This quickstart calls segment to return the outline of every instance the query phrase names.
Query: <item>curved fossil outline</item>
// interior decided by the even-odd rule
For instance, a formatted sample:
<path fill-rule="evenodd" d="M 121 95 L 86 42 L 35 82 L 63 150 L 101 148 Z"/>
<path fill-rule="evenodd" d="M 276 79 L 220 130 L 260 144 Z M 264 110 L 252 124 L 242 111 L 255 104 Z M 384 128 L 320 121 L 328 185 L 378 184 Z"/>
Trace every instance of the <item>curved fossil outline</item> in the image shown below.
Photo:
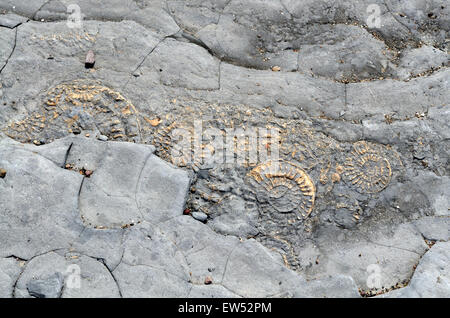
<path fill-rule="evenodd" d="M 389 160 L 378 153 L 375 149 L 371 148 L 366 141 L 360 141 L 353 144 L 353 149 L 349 157 L 346 158 L 344 165 L 343 179 L 350 187 L 355 188 L 357 192 L 370 194 L 379 192 L 386 188 L 391 179 L 392 173 L 391 166 Z"/>
<path fill-rule="evenodd" d="M 316 188 L 312 180 L 306 172 L 300 167 L 290 162 L 281 160 L 275 161 L 272 160 L 259 165 L 249 172 L 248 176 L 252 177 L 261 188 L 266 195 L 265 198 L 274 210 L 284 214 L 294 212 L 296 209 L 303 218 L 308 218 L 313 209 L 316 193 Z"/>
<path fill-rule="evenodd" d="M 268 246 L 271 246 L 271 250 L 272 250 L 280 254 L 286 267 L 292 269 L 296 270 L 300 267 L 300 263 L 298 257 L 295 252 L 291 242 L 287 239 L 280 236 L 275 233 L 271 233 L 271 234 L 263 236 L 259 238 L 260 242 Z"/>
<path fill-rule="evenodd" d="M 172 143 L 171 132 L 178 127 L 175 121 L 170 124 L 171 125 L 159 127 L 154 134 L 154 139 L 153 143 L 156 148 L 156 151 L 159 156 L 165 160 L 174 164 L 175 164 L 171 155 L 171 149 Z M 186 166 L 186 162 L 184 165 L 176 165 L 181 167 Z"/>
<path fill-rule="evenodd" d="M 78 79 L 61 83 L 56 86 L 49 88 L 40 109 L 31 114 L 23 120 L 10 125 L 9 129 L 20 134 L 17 136 L 9 136 L 15 139 L 22 137 L 29 140 L 33 138 L 33 135 L 38 135 L 48 129 L 52 129 L 52 126 L 66 129 L 71 134 L 73 127 L 77 127 L 80 114 L 86 114 L 94 118 L 97 116 L 103 117 L 107 116 L 112 120 L 111 124 L 111 128 L 108 132 L 104 127 L 100 128 L 99 124 L 107 124 L 101 119 L 94 121 L 93 125 L 103 134 L 106 134 L 113 139 L 125 139 L 139 136 L 142 140 L 141 131 L 141 127 L 137 110 L 133 104 L 118 92 L 108 87 L 102 85 L 97 81 L 86 79 Z M 127 131 L 125 121 L 130 124 L 135 125 L 129 119 L 135 122 L 137 131 Z M 71 113 L 76 110 L 76 113 Z"/>
<path fill-rule="evenodd" d="M 188 167 L 197 166 L 199 163 L 194 159 L 195 153 L 193 148 L 194 142 L 194 125 L 183 122 L 173 121 L 169 124 L 158 128 L 154 133 L 154 137 L 153 144 L 156 148 L 156 152 L 160 157 L 178 167 Z M 182 135 L 173 135 L 178 129 L 181 132 L 186 131 Z M 181 141 L 185 141 L 179 145 L 177 144 L 178 138 L 182 136 Z M 199 145 L 202 150 L 205 146 L 202 140 Z M 183 146 L 188 146 L 188 148 L 183 148 Z"/>

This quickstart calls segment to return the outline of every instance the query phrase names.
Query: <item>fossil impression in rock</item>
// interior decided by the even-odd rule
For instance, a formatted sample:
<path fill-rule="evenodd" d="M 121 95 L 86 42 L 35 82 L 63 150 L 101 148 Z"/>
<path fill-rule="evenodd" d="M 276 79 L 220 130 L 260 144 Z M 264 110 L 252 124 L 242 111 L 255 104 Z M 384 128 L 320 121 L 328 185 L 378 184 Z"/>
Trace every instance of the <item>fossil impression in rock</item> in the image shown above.
<path fill-rule="evenodd" d="M 269 204 L 272 210 L 283 214 L 292 213 L 297 213 L 299 217 L 306 218 L 311 214 L 314 204 L 316 190 L 313 182 L 307 173 L 299 167 L 289 162 L 281 161 L 269 161 L 269 162 L 261 164 L 254 168 L 249 174 L 256 188 L 258 201 Z"/>
<path fill-rule="evenodd" d="M 366 141 L 361 141 L 353 144 L 353 149 L 349 157 L 347 157 L 344 165 L 344 169 L 343 179 L 350 187 L 360 193 L 376 193 L 382 191 L 390 182 L 392 173 L 390 164 L 387 158 L 383 157 L 378 151 L 374 149 Z"/>
<path fill-rule="evenodd" d="M 69 134 L 88 134 L 98 132 L 112 140 L 127 141 L 138 141 L 140 133 L 140 126 L 137 111 L 131 102 L 126 99 L 119 93 L 94 81 L 82 80 L 76 80 L 71 82 L 63 83 L 50 89 L 41 104 L 39 109 L 21 121 L 13 123 L 8 127 L 6 132 L 9 136 L 22 142 L 30 142 L 44 140 L 48 142 L 65 136 Z"/>

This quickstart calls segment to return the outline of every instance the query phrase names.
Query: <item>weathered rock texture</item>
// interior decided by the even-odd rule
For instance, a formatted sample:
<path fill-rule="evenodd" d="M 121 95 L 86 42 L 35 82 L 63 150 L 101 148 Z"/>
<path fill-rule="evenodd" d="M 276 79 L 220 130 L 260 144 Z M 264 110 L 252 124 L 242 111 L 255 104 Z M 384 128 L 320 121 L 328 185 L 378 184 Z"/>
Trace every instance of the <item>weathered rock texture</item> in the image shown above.
<path fill-rule="evenodd" d="M 236 0 L 180 1 L 112 0 L 91 1 L 41 0 L 0 0 L 0 297 L 356 297 L 376 295 L 398 297 L 449 297 L 450 170 L 449 165 L 450 134 L 448 45 L 450 7 L 446 1 L 352 1 Z M 214 142 L 237 132 L 236 157 L 223 157 L 219 147 L 214 148 L 218 163 L 190 157 L 196 150 L 179 153 L 177 146 L 180 130 L 185 138 L 204 151 Z M 250 149 L 250 139 L 239 139 L 239 134 L 261 128 L 277 132 L 260 145 L 270 153 L 279 147 L 279 158 L 240 162 L 238 157 Z M 91 50 L 95 55 L 95 66 L 85 69 L 86 55 Z M 197 145 L 194 136 L 200 132 L 204 138 Z M 371 23 L 375 11 L 380 25 Z"/>

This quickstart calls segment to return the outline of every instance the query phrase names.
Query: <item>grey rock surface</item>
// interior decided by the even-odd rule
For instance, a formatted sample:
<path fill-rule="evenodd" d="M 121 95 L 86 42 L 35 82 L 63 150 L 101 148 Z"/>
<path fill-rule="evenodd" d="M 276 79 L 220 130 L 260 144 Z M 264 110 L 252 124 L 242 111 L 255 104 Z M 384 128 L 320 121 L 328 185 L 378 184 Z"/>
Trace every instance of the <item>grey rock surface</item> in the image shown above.
<path fill-rule="evenodd" d="M 46 278 L 40 279 L 32 280 L 28 282 L 27 287 L 28 293 L 32 296 L 38 298 L 59 298 L 61 295 L 63 284 L 63 278 L 60 273 L 56 273 Z"/>
<path fill-rule="evenodd" d="M 449 271 L 449 261 L 450 255 L 448 242 L 437 242 L 424 256 L 419 263 L 415 272 L 408 286 L 402 289 L 395 290 L 384 295 L 381 297 L 424 297 L 429 298 L 433 297 L 446 298 L 450 297 L 449 288 L 450 284 Z"/>
<path fill-rule="evenodd" d="M 3 69 L 6 65 L 14 49 L 14 44 L 16 33 L 16 32 L 17 31 L 4 28 L 0 28 L 0 38 L 2 42 L 2 45 L 0 49 L 0 62 L 1 68 L 3 71 Z M 2 86 L 0 89 L 3 88 L 3 84 Z M 0 95 L 3 95 L 3 91 L 2 94 Z"/>
<path fill-rule="evenodd" d="M 18 278 L 21 272 L 21 268 L 25 263 L 25 262 L 12 258 L 0 258 L 0 298 L 8 298 L 13 296 L 13 289 L 14 285 Z"/>
<path fill-rule="evenodd" d="M 450 218 L 446 217 L 442 217 L 436 216 L 438 217 L 428 217 L 422 218 L 416 221 L 415 220 L 415 225 L 419 230 L 425 238 L 431 241 L 449 241 L 450 237 Z"/>
<path fill-rule="evenodd" d="M 225 287 L 218 285 L 214 285 L 204 286 L 196 285 L 198 286 L 193 286 L 188 295 L 189 298 L 240 298 L 240 297 L 224 288 Z"/>
<path fill-rule="evenodd" d="M 422 47 L 405 51 L 402 56 L 399 63 L 397 73 L 399 74 L 399 78 L 405 79 L 416 76 L 433 69 L 439 69 L 444 66 L 448 66 L 449 62 L 449 58 L 448 54 L 444 51 L 435 48 L 431 46 L 422 46 Z"/>
<path fill-rule="evenodd" d="M 4 14 L 0 15 L 0 25 L 6 27 L 11 28 L 11 29 L 16 27 L 21 24 L 28 21 L 28 19 L 22 16 L 11 13 L 6 13 L 8 14 Z"/>
<path fill-rule="evenodd" d="M 108 271 L 101 261 L 82 255 L 68 251 L 59 250 L 54 252 L 53 251 L 37 256 L 28 262 L 25 267 L 16 283 L 14 291 L 14 295 L 19 298 L 36 296 L 36 285 L 39 284 L 40 293 L 50 296 L 59 296 L 64 298 L 95 297 L 120 297 L 120 292 L 111 273 Z M 64 280 L 63 284 L 60 280 L 62 276 Z M 54 275 L 58 276 L 57 280 Z"/>
<path fill-rule="evenodd" d="M 356 285 L 354 281 L 351 277 L 343 275 L 338 275 L 334 277 L 327 277 L 319 279 L 313 281 L 308 285 L 308 289 L 299 289 L 294 292 L 292 296 L 295 297 L 307 298 L 310 297 L 323 297 L 346 298 L 360 298 Z"/>
<path fill-rule="evenodd" d="M 0 254 L 3 258 L 14 255 L 23 259 L 27 259 L 47 251 L 70 246 L 70 241 L 78 237 L 83 228 L 77 207 L 77 199 L 82 177 L 60 168 L 53 171 L 57 166 L 49 160 L 31 152 L 20 145 L 14 144 L 0 146 L 1 157 L 1 164 L 8 172 L 7 177 L 1 180 L 2 197 L 1 206 L 1 234 L 2 248 Z M 51 225 L 51 229 L 46 228 Z"/>
<path fill-rule="evenodd" d="M 192 217 L 197 220 L 203 222 L 205 222 L 206 221 L 208 216 L 204 213 L 200 212 L 194 212 L 193 214 L 192 212 Z"/>
<path fill-rule="evenodd" d="M 448 297 L 450 153 L 450 93 L 448 43 L 450 7 L 445 0 L 392 1 L 200 0 L 112 0 L 48 1 L 0 0 L 0 170 L 7 172 L 0 179 L 0 297 L 371 297 Z M 251 162 L 252 138 L 245 134 L 257 132 L 258 157 Z M 94 68 L 84 68 L 87 51 L 95 52 Z M 208 151 L 220 160 L 208 162 Z M 263 156 L 278 152 L 276 159 Z"/>

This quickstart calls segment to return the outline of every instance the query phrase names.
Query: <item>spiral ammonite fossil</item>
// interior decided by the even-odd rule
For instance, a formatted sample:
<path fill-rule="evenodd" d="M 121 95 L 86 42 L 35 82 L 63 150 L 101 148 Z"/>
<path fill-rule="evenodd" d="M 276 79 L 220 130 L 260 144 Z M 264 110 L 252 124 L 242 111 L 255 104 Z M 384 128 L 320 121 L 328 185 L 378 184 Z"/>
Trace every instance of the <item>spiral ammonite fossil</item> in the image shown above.
<path fill-rule="evenodd" d="M 194 141 L 194 129 L 193 125 L 182 123 L 174 122 L 169 125 L 160 127 L 159 129 L 155 131 L 153 143 L 155 145 L 158 156 L 167 161 L 179 167 L 189 167 L 196 162 L 195 154 L 193 149 Z M 204 147 L 204 145 L 200 143 L 200 147 Z"/>
<path fill-rule="evenodd" d="M 63 83 L 49 90 L 39 110 L 33 113 L 23 120 L 10 125 L 7 130 L 7 134 L 13 138 L 23 142 L 30 142 L 36 140 L 50 141 L 72 133 L 77 134 L 98 132 L 103 135 L 108 136 L 110 140 L 136 141 L 140 134 L 140 126 L 137 112 L 133 104 L 117 92 L 96 82 L 87 80 L 75 80 L 75 81 Z"/>
<path fill-rule="evenodd" d="M 258 201 L 269 204 L 272 210 L 284 214 L 297 212 L 300 216 L 305 218 L 309 216 L 313 209 L 315 197 L 315 186 L 312 180 L 304 170 L 297 166 L 289 162 L 279 161 L 270 161 L 254 168 L 249 174 L 253 178 L 253 182 L 256 182 Z"/>
<path fill-rule="evenodd" d="M 386 188 L 390 181 L 392 173 L 390 164 L 387 158 L 385 158 L 379 154 L 376 150 L 372 149 L 368 143 L 364 141 L 360 141 L 353 145 L 353 150 L 350 155 L 345 161 L 343 178 L 346 183 L 360 193 L 376 193 L 381 191 Z"/>

